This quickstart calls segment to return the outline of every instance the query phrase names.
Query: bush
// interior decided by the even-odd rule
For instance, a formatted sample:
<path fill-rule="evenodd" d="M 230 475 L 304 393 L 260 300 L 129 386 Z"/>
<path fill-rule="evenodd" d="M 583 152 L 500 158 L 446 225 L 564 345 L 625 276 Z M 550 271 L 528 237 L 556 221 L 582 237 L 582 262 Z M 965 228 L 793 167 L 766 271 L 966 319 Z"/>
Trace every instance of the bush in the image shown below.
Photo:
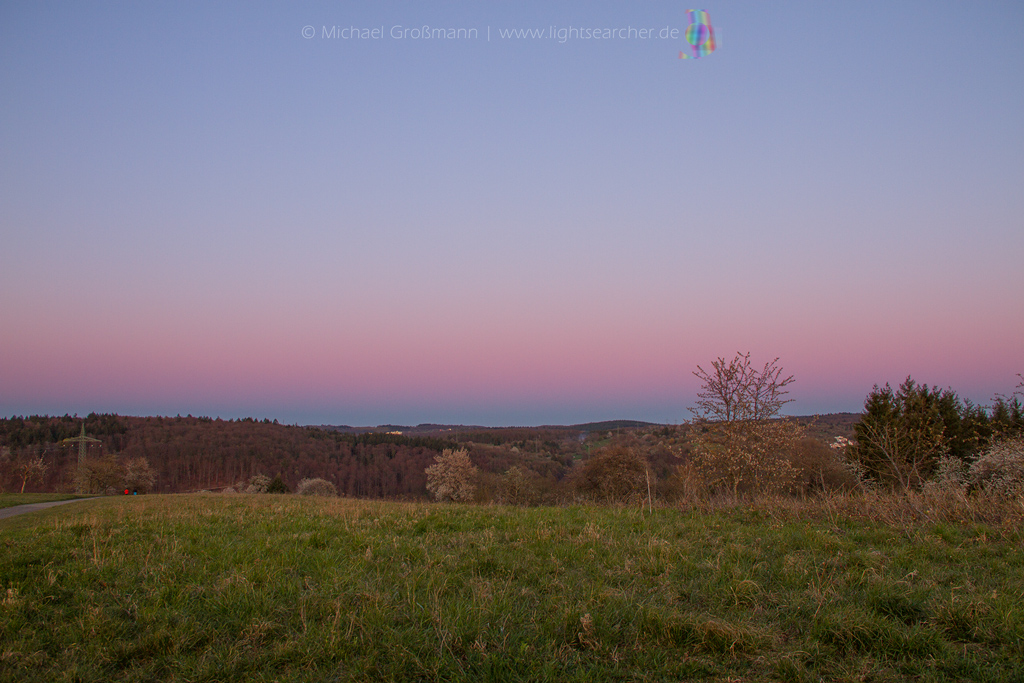
<path fill-rule="evenodd" d="M 968 467 L 964 461 L 958 458 L 950 456 L 943 456 L 938 459 L 932 477 L 923 487 L 924 493 L 935 494 L 962 493 L 967 489 L 969 475 Z"/>
<path fill-rule="evenodd" d="M 256 474 L 251 477 L 246 488 L 244 489 L 245 493 L 254 494 L 258 494 L 267 493 L 271 480 L 268 476 L 261 474 Z"/>
<path fill-rule="evenodd" d="M 330 497 L 338 495 L 334 484 L 322 478 L 303 478 L 298 485 L 296 491 L 297 495 L 312 496 L 325 496 Z"/>
<path fill-rule="evenodd" d="M 795 421 L 786 419 L 707 423 L 699 425 L 693 440 L 693 455 L 689 476 L 698 475 L 704 493 L 729 495 L 774 494 L 791 491 L 802 473 L 790 460 L 794 448 L 802 436 L 803 430 Z"/>
<path fill-rule="evenodd" d="M 794 382 L 792 375 L 784 377 L 777 358 L 759 370 L 751 364 L 749 353 L 739 353 L 728 363 L 721 356 L 714 362 L 710 373 L 700 367 L 693 373 L 702 383 L 697 406 L 690 409 L 695 415 L 691 462 L 683 465 L 677 473 L 676 481 L 684 482 L 683 489 L 696 487 L 703 494 L 728 494 L 732 496 L 756 494 L 773 494 L 794 489 L 801 471 L 790 462 L 795 445 L 803 435 L 803 429 L 793 420 L 779 418 L 783 406 L 790 401 L 786 387 Z"/>
<path fill-rule="evenodd" d="M 283 494 L 290 493 L 290 489 L 279 476 L 277 476 L 267 485 L 266 493 L 271 494 Z"/>
<path fill-rule="evenodd" d="M 538 498 L 538 491 L 532 480 L 531 473 L 527 473 L 517 466 L 512 466 L 499 478 L 497 489 L 497 502 L 508 505 L 531 505 L 536 503 Z"/>
<path fill-rule="evenodd" d="M 1017 436 L 999 441 L 972 464 L 968 472 L 967 479 L 970 487 L 983 490 L 1000 497 L 1011 498 L 1024 495 L 1024 437 Z"/>
<path fill-rule="evenodd" d="M 837 448 L 833 448 L 814 438 L 804 437 L 794 444 L 789 460 L 791 464 L 798 472 L 795 482 L 797 488 L 803 493 L 823 491 L 853 490 L 858 487 L 859 479 L 852 471 Z"/>
<path fill-rule="evenodd" d="M 576 488 L 583 496 L 596 502 L 613 503 L 636 503 L 647 497 L 648 474 L 645 460 L 633 449 L 623 446 L 612 446 L 598 453 L 585 462 L 575 480 Z"/>

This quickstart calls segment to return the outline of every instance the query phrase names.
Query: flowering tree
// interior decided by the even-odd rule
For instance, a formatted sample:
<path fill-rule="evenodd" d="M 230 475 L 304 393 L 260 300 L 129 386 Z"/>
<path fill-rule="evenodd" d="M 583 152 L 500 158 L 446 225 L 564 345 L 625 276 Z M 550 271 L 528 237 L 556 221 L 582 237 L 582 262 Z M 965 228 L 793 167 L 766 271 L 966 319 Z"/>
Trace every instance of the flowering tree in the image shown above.
<path fill-rule="evenodd" d="M 775 492 L 792 486 L 800 472 L 790 461 L 790 453 L 804 431 L 794 420 L 780 418 L 781 407 L 789 402 L 786 387 L 794 381 L 792 375 L 784 376 L 776 358 L 759 369 L 751 364 L 749 353 L 738 353 L 730 362 L 720 357 L 712 363 L 710 372 L 699 366 L 694 375 L 703 382 L 696 406 L 690 410 L 695 414 L 692 467 L 703 482 L 705 490 L 732 494 L 765 493 Z"/>
<path fill-rule="evenodd" d="M 156 474 L 150 466 L 146 458 L 135 458 L 128 461 L 125 467 L 124 484 L 126 489 L 145 494 L 152 490 L 156 479 Z"/>
<path fill-rule="evenodd" d="M 427 477 L 426 487 L 436 501 L 472 501 L 475 492 L 477 468 L 470 461 L 467 450 L 463 448 L 458 450 L 446 449 L 439 455 L 435 457 L 435 462 L 426 468 L 425 472 Z"/>

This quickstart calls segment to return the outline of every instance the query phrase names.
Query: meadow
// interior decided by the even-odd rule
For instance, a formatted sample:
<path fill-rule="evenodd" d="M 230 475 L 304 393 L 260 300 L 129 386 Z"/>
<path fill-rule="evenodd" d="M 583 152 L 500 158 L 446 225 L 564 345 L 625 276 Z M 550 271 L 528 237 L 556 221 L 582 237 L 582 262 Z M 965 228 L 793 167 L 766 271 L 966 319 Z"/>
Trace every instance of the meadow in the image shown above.
<path fill-rule="evenodd" d="M 514 507 L 380 502 L 291 496 L 195 494 L 104 498 L 0 521 L 0 681 L 545 681 L 815 681 L 1003 681 L 1024 680 L 1024 552 L 1019 523 L 978 519 L 891 519 L 844 512 L 843 505 L 729 506 L 718 509 L 641 509 L 620 507 Z"/>

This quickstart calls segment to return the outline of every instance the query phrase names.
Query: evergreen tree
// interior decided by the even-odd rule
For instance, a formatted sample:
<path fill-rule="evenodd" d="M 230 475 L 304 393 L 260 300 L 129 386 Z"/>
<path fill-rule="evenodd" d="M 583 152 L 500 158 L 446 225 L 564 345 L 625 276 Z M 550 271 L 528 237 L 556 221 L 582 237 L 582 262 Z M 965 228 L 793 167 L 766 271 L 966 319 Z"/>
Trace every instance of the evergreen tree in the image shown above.
<path fill-rule="evenodd" d="M 869 477 L 880 483 L 905 489 L 919 486 L 930 473 L 940 455 L 947 452 L 949 444 L 946 434 L 947 421 L 960 449 L 967 440 L 960 433 L 961 421 L 959 400 L 951 390 L 941 391 L 936 387 L 929 388 L 927 384 L 918 385 L 909 376 L 895 393 L 887 383 L 882 389 L 876 385 L 865 401 L 864 414 L 855 429 L 857 443 L 851 454 Z"/>
<path fill-rule="evenodd" d="M 1024 433 L 1024 407 L 1017 396 L 1007 397 L 997 396 L 991 409 L 991 432 L 994 437 L 1003 438 Z"/>

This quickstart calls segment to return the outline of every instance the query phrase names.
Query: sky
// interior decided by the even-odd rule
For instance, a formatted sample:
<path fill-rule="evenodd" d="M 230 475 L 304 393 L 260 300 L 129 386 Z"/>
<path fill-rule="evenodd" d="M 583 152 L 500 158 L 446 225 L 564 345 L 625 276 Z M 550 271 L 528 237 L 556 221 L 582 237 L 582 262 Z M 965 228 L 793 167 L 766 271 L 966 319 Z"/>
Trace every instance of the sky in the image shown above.
<path fill-rule="evenodd" d="M 873 385 L 913 378 L 981 403 L 1014 391 L 1024 364 L 1024 9 L 1020 2 L 713 2 L 704 6 L 715 34 L 715 51 L 689 60 L 687 5 L 659 0 L 296 2 L 74 2 L 0 2 L 0 413 L 251 416 L 301 424 L 569 424 L 610 418 L 675 423 L 688 419 L 699 389 L 695 368 L 749 350 L 756 365 L 775 359 L 793 377 L 788 414 L 859 411 Z"/>

